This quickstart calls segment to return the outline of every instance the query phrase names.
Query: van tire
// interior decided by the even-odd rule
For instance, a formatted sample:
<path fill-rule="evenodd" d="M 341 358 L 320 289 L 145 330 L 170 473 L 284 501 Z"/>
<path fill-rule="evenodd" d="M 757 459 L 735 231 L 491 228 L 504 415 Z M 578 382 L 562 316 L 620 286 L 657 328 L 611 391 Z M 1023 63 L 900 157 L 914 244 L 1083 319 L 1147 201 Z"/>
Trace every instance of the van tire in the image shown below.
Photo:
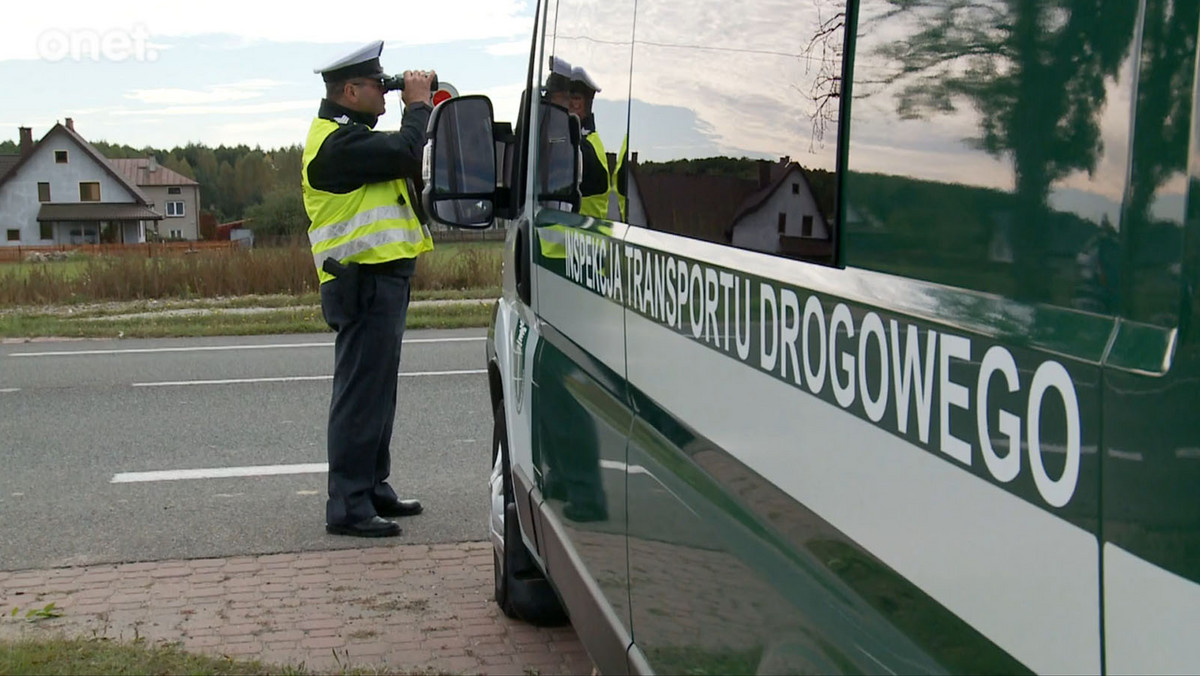
<path fill-rule="evenodd" d="M 494 412 L 493 449 L 502 456 L 504 505 L 503 554 L 493 551 L 494 577 L 494 598 L 505 616 L 539 626 L 560 626 L 568 621 L 567 615 L 556 593 L 531 556 L 522 539 L 512 484 L 503 401 L 499 401 Z"/>

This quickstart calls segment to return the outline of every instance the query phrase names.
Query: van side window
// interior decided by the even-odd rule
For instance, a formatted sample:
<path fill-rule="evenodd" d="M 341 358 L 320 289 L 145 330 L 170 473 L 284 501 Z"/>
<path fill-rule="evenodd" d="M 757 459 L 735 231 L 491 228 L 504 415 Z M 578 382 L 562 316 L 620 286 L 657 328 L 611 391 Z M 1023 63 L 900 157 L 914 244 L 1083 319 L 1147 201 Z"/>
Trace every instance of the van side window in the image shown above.
<path fill-rule="evenodd" d="M 847 168 L 843 189 L 845 215 L 841 256 L 847 264 L 1017 299 L 1104 314 L 1118 313 L 1120 245 L 1123 197 L 1129 165 L 1130 95 L 1135 81 L 1138 13 L 1136 3 L 993 4 L 987 7 L 949 2 L 911 3 L 901 9 L 891 0 L 862 0 L 859 5 Z M 1176 213 L 1175 220 L 1182 222 L 1182 180 L 1167 181 L 1172 171 L 1149 170 L 1167 191 L 1151 211 Z M 1177 96 L 1191 97 L 1190 67 L 1168 62 L 1160 65 L 1179 73 Z M 1160 99 L 1151 135 L 1158 134 L 1178 106 Z M 1162 226 L 1155 234 L 1165 244 L 1180 229 Z M 1177 176 L 1185 164 L 1183 144 L 1174 152 Z"/>
<path fill-rule="evenodd" d="M 580 214 L 599 219 L 622 220 L 623 200 L 618 197 L 615 175 L 620 168 L 618 157 L 624 151 L 628 125 L 630 64 L 635 2 L 631 0 L 614 0 L 600 4 L 590 0 L 561 0 L 550 3 L 541 81 L 545 98 L 567 109 L 580 119 L 584 136 L 581 150 L 583 158 Z"/>
<path fill-rule="evenodd" d="M 752 0 L 734 5 L 712 3 L 714 13 L 734 12 L 747 20 L 711 21 L 703 5 L 653 0 L 638 0 L 634 43 L 627 187 L 629 224 L 708 241 L 813 262 L 834 263 L 837 236 L 835 187 L 846 3 L 837 1 L 791 4 L 768 0 Z"/>

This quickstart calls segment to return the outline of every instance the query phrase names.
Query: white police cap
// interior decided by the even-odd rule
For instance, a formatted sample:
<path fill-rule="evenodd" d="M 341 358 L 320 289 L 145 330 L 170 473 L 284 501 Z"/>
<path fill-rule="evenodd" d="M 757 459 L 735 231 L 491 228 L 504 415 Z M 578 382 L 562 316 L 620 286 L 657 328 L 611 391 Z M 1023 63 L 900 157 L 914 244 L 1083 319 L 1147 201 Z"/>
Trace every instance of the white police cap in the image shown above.
<path fill-rule="evenodd" d="M 601 91 L 583 67 L 579 66 L 575 66 L 572 70 L 571 75 L 571 89 L 573 92 L 579 90 L 581 86 L 594 92 Z"/>
<path fill-rule="evenodd" d="M 349 54 L 338 59 L 326 66 L 314 69 L 314 73 L 321 74 L 325 82 L 338 82 L 358 77 L 373 78 L 381 77 L 385 75 L 379 60 L 384 44 L 383 40 L 377 40 L 366 45 Z"/>
<path fill-rule="evenodd" d="M 569 91 L 572 67 L 568 62 L 561 58 L 556 56 L 550 56 L 550 72 L 547 78 L 545 87 L 547 93 L 553 93 L 560 92 L 565 93 Z"/>

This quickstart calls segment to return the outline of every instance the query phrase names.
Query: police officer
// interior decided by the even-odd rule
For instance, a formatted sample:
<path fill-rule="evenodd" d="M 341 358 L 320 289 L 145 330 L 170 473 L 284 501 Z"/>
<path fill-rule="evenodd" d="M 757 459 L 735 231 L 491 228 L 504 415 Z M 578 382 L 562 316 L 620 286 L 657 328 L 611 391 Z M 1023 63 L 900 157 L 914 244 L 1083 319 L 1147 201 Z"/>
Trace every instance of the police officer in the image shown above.
<path fill-rule="evenodd" d="M 569 101 L 568 110 L 580 119 L 584 142 L 581 146 L 583 165 L 580 190 L 582 196 L 580 214 L 597 218 L 607 218 L 611 179 L 605 150 L 599 135 L 595 129 L 595 120 L 592 109 L 594 97 L 601 90 L 582 67 L 577 66 L 572 69 L 572 75 L 569 85 Z"/>
<path fill-rule="evenodd" d="M 432 239 L 414 211 L 425 133 L 430 111 L 432 73 L 405 71 L 402 98 L 405 107 L 399 132 L 374 131 L 378 118 L 386 111 L 384 75 L 379 59 L 384 43 L 378 40 L 314 72 L 322 74 L 327 93 L 310 128 L 303 153 L 302 182 L 305 209 L 311 221 L 309 237 L 320 286 L 324 319 L 336 332 L 333 390 L 328 423 L 328 494 L 325 525 L 328 533 L 366 537 L 396 536 L 402 532 L 398 524 L 385 518 L 418 515 L 423 509 L 417 500 L 401 500 L 387 482 L 390 471 L 390 446 L 396 403 L 401 347 L 416 256 L 433 248 Z"/>

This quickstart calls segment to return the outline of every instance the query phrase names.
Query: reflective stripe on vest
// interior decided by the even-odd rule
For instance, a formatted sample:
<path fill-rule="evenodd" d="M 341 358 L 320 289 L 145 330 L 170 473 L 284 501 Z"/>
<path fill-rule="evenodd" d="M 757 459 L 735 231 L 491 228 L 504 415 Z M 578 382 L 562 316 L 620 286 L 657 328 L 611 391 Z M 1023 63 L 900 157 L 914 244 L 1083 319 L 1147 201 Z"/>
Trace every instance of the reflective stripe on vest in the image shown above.
<path fill-rule="evenodd" d="M 378 263 L 413 257 L 434 247 L 428 231 L 414 216 L 405 180 L 394 180 L 368 184 L 346 194 L 331 193 L 313 188 L 308 179 L 308 168 L 324 141 L 339 125 L 332 121 L 317 117 L 312 123 L 303 153 L 302 182 L 305 209 L 311 221 L 308 232 L 314 262 L 321 284 L 334 278 L 322 269 L 325 259 L 331 257 L 341 262 Z"/>
<path fill-rule="evenodd" d="M 598 133 L 592 132 L 583 139 L 592 145 L 606 174 L 606 183 L 609 189 L 602 193 L 582 196 L 579 213 L 583 215 L 598 218 L 607 218 L 608 209 L 609 193 L 612 187 L 611 176 L 608 171 L 607 157 Z"/>
<path fill-rule="evenodd" d="M 619 214 L 613 217 L 614 220 L 618 220 L 622 222 L 627 222 L 627 195 L 620 193 L 619 180 L 620 172 L 625 169 L 625 164 L 627 152 L 628 136 L 627 134 L 623 140 L 620 153 L 617 157 L 616 166 L 611 176 L 611 186 L 610 191 L 616 194 Z M 626 177 L 627 185 L 628 187 L 628 177 Z"/>
<path fill-rule="evenodd" d="M 568 228 L 562 225 L 550 225 L 536 227 L 539 242 L 539 246 L 542 256 L 547 258 L 566 259 L 566 232 Z"/>

